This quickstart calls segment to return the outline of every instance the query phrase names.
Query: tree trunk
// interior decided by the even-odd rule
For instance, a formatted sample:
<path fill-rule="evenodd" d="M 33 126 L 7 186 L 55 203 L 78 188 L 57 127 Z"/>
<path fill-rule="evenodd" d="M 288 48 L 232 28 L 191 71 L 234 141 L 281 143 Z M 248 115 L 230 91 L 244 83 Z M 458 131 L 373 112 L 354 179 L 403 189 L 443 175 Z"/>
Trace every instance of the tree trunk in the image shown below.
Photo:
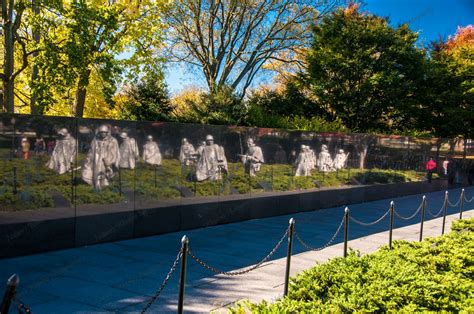
<path fill-rule="evenodd" d="M 467 135 L 464 136 L 463 147 L 464 145 L 463 150 L 463 160 L 465 161 L 467 154 Z"/>
<path fill-rule="evenodd" d="M 74 105 L 74 116 L 77 117 L 83 117 L 84 111 L 85 102 L 87 89 L 91 72 L 91 71 L 92 70 L 88 69 L 82 73 L 81 74 L 79 78 L 76 93 Z"/>
<path fill-rule="evenodd" d="M 30 110 L 31 114 L 39 114 L 37 113 L 43 114 L 43 110 L 41 108 L 39 111 L 36 103 L 37 99 L 37 94 L 35 90 L 33 89 L 31 94 L 30 103 Z M 38 67 L 36 63 L 35 62 L 32 71 L 31 80 L 31 84 L 34 85 L 36 80 L 38 79 Z M 35 44 L 38 44 L 40 40 L 40 34 L 36 26 L 33 31 L 33 39 L 35 42 Z M 32 0 L 32 6 L 34 15 L 37 16 L 39 15 L 39 8 L 37 4 L 37 0 Z M 33 59 L 37 58 L 38 53 L 36 51 L 33 55 Z"/>
<path fill-rule="evenodd" d="M 8 2 L 9 6 L 7 6 L 7 0 L 2 0 L 2 16 L 4 24 L 4 45 L 5 49 L 4 62 L 4 79 L 3 83 L 4 87 L 3 91 L 4 99 L 4 107 L 8 113 L 14 113 L 14 82 L 12 77 L 14 68 L 14 52 L 13 29 L 13 10 L 14 0 L 9 0 Z"/>

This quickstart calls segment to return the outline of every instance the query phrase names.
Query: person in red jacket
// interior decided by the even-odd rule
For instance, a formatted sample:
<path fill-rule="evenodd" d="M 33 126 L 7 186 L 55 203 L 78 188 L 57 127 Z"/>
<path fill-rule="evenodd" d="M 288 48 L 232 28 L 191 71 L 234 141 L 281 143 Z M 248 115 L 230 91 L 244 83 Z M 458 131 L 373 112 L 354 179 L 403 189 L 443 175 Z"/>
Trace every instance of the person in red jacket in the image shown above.
<path fill-rule="evenodd" d="M 428 183 L 431 183 L 433 171 L 436 169 L 437 165 L 435 161 L 434 161 L 432 157 L 431 156 L 429 160 L 426 164 L 426 167 Z"/>

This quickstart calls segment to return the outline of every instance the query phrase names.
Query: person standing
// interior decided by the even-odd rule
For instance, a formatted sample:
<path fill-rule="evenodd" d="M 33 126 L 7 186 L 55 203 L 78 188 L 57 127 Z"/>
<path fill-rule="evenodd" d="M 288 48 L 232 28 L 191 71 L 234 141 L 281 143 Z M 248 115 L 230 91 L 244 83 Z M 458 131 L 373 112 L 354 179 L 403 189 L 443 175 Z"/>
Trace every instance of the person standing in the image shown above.
<path fill-rule="evenodd" d="M 28 160 L 29 158 L 30 144 L 28 138 L 24 137 L 21 140 L 21 145 L 22 157 L 24 160 Z"/>
<path fill-rule="evenodd" d="M 432 176 L 433 172 L 436 168 L 436 163 L 431 156 L 428 162 L 427 161 L 426 167 L 428 183 L 431 183 L 432 179 Z"/>

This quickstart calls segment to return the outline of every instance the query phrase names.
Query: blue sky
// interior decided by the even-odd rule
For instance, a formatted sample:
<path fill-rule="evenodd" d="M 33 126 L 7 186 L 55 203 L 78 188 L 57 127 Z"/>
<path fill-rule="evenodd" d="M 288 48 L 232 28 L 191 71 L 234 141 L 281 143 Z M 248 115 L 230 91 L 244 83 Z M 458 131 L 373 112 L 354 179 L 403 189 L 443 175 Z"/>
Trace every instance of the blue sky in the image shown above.
<path fill-rule="evenodd" d="M 431 41 L 441 38 L 445 39 L 450 35 L 454 34 L 459 25 L 465 26 L 469 24 L 474 24 L 474 0 L 366 0 L 362 10 L 384 17 L 388 17 L 392 25 L 395 26 L 399 24 L 408 23 L 413 31 L 419 32 L 418 45 L 426 45 Z M 173 94 L 188 86 L 205 86 L 205 81 L 200 77 L 198 73 L 189 73 L 182 68 L 178 67 L 174 67 L 167 71 L 166 80 L 170 92 Z"/>

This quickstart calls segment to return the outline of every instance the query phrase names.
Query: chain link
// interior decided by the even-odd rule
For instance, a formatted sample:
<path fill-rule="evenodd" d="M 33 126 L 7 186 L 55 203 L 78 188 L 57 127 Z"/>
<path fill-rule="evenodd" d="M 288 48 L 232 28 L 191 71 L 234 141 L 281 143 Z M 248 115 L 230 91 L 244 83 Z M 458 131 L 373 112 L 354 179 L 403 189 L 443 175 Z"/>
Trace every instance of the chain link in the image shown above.
<path fill-rule="evenodd" d="M 242 275 L 254 270 L 270 259 L 272 255 L 276 252 L 283 242 L 285 238 L 287 238 L 289 231 L 289 226 L 284 234 L 273 249 L 263 259 L 253 266 L 239 271 L 228 271 L 230 272 L 223 271 L 215 267 L 211 266 L 205 262 L 194 255 L 190 248 L 187 253 L 199 264 L 211 272 L 215 274 L 219 274 L 229 276 L 235 276 Z"/>
<path fill-rule="evenodd" d="M 296 238 L 305 249 L 312 251 L 320 251 L 326 248 L 331 245 L 339 233 L 344 223 L 344 217 L 343 217 L 336 231 L 332 237 L 326 244 L 319 248 L 315 248 L 305 243 L 301 238 L 295 228 L 294 233 Z"/>
<path fill-rule="evenodd" d="M 441 215 L 441 214 L 445 208 L 445 207 L 444 203 L 443 205 L 439 211 L 436 215 L 431 212 L 427 206 L 426 208 L 427 212 L 434 218 L 435 218 Z"/>
<path fill-rule="evenodd" d="M 385 214 L 375 221 L 368 223 L 363 222 L 356 219 L 351 216 L 349 216 L 350 220 L 360 225 L 365 226 L 371 226 L 376 224 L 381 221 L 389 214 L 390 210 L 387 210 L 387 212 Z"/>
<path fill-rule="evenodd" d="M 14 301 L 16 302 L 18 311 L 19 314 L 32 314 L 31 308 L 23 302 L 16 297 L 14 297 Z"/>
<path fill-rule="evenodd" d="M 180 249 L 175 260 L 172 265 L 170 270 L 166 276 L 160 287 L 155 293 L 154 295 L 147 304 L 141 312 L 141 314 L 144 314 L 158 298 L 161 293 L 171 278 L 172 274 L 176 271 L 177 266 L 182 256 L 182 249 Z"/>
<path fill-rule="evenodd" d="M 401 215 L 397 212 L 398 211 L 394 209 L 394 214 L 399 218 L 403 220 L 409 220 L 415 217 L 420 211 L 422 207 L 423 203 L 423 200 L 422 202 L 419 206 L 417 210 L 416 209 L 415 213 L 408 217 L 405 217 Z"/>
<path fill-rule="evenodd" d="M 449 201 L 449 197 L 447 200 L 448 205 L 451 207 L 456 207 L 460 204 L 461 200 L 461 196 L 455 204 L 453 204 Z"/>
<path fill-rule="evenodd" d="M 465 202 L 469 203 L 473 201 L 474 201 L 474 196 L 468 200 L 464 194 L 464 198 Z"/>

